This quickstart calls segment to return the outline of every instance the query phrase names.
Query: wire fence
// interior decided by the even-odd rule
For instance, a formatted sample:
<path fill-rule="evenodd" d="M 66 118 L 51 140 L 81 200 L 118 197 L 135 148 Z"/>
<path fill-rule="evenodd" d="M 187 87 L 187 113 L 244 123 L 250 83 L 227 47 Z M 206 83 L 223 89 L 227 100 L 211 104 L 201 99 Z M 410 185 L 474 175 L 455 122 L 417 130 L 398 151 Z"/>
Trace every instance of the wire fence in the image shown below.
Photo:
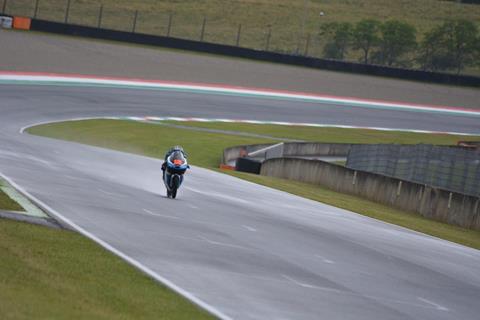
<path fill-rule="evenodd" d="M 475 196 L 480 196 L 480 150 L 471 150 L 454 147 L 447 147 L 428 145 L 416 145 L 412 146 L 400 145 L 356 145 L 351 148 L 348 156 L 346 166 L 351 169 L 376 173 L 445 189 Z"/>
<path fill-rule="evenodd" d="M 123 31 L 163 36 L 243 47 L 259 50 L 320 57 L 323 46 L 319 38 L 291 30 L 291 24 L 272 21 L 261 26 L 238 23 L 232 20 L 221 20 L 217 18 L 211 18 L 199 12 L 192 11 L 187 13 L 170 11 L 166 12 L 155 10 L 130 10 L 122 8 L 104 5 L 94 0 L 0 0 L 0 8 L 4 14 L 26 16 L 44 20 Z"/>

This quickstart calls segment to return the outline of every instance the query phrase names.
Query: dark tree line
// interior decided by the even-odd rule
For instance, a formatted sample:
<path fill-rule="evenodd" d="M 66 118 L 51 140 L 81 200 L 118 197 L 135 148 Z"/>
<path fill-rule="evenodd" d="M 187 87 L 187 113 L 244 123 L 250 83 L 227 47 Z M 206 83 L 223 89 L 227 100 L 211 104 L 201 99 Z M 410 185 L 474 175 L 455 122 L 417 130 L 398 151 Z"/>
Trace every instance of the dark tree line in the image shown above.
<path fill-rule="evenodd" d="M 322 25 L 319 35 L 327 40 L 322 53 L 325 58 L 343 60 L 352 49 L 362 54 L 359 62 L 401 67 L 408 67 L 415 63 L 420 66 L 423 70 L 436 71 L 454 70 L 458 73 L 466 67 L 480 64 L 480 36 L 477 25 L 470 21 L 461 19 L 457 20 L 447 21 L 424 34 L 423 38 L 418 44 L 416 28 L 411 25 L 402 21 L 392 20 L 383 23 L 373 19 L 364 19 L 355 24 L 346 22 L 340 23 L 334 22 Z"/>

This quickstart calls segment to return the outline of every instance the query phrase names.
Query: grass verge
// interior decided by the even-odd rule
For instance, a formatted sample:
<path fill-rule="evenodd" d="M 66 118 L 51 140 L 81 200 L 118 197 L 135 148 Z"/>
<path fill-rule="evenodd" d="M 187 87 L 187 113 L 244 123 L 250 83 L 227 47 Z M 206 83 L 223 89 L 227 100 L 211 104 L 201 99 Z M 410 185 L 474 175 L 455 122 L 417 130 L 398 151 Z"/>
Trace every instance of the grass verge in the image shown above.
<path fill-rule="evenodd" d="M 0 210 L 13 211 L 23 211 L 23 209 L 18 203 L 13 200 L 6 194 L 0 189 Z M 2 185 L 2 181 L 0 178 L 0 188 Z"/>
<path fill-rule="evenodd" d="M 111 254 L 92 241 L 76 233 L 13 221 L 0 218 L 0 313 L 2 319 L 214 319 L 210 315 L 147 276 L 142 274 L 119 258 Z"/>
<path fill-rule="evenodd" d="M 221 153 L 225 147 L 242 144 L 272 142 L 267 139 L 248 138 L 231 135 L 195 131 L 139 122 L 111 120 L 87 120 L 49 124 L 30 128 L 28 132 L 39 135 L 73 141 L 161 158 L 170 146 L 181 143 L 190 155 L 190 162 L 196 165 L 217 170 Z M 468 246 L 480 249 L 480 232 L 461 228 L 426 219 L 413 213 L 409 213 L 354 196 L 337 192 L 315 185 L 282 179 L 225 171 L 228 174 L 257 183 L 359 213 L 364 215 Z M 241 131 L 295 139 L 337 142 L 415 143 L 452 144 L 459 140 L 477 139 L 477 137 L 456 136 L 440 134 L 435 135 L 399 132 L 382 132 L 370 130 L 349 129 L 310 128 L 263 125 L 212 123 L 190 123 L 191 126 L 205 127 L 233 131 Z"/>

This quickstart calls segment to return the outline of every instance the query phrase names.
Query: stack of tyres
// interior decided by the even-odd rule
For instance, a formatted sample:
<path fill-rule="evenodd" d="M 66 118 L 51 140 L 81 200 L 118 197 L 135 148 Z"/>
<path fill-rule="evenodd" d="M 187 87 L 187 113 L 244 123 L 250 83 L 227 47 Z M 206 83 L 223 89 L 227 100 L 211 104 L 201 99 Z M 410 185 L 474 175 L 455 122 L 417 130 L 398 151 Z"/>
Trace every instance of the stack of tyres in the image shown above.
<path fill-rule="evenodd" d="M 238 171 L 256 174 L 260 174 L 261 166 L 261 161 L 254 159 L 246 157 L 241 157 L 243 158 L 238 158 L 236 161 L 235 170 Z"/>
<path fill-rule="evenodd" d="M 9 16 L 0 16 L 0 28 L 7 29 L 11 29 L 13 25 L 13 18 Z"/>

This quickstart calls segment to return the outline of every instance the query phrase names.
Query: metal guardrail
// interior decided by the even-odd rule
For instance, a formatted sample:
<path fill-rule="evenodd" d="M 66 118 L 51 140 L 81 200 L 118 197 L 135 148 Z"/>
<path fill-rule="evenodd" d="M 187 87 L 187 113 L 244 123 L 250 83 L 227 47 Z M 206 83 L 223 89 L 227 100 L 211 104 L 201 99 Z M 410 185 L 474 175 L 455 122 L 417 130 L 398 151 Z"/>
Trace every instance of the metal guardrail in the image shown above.
<path fill-rule="evenodd" d="M 375 173 L 436 187 L 475 196 L 480 196 L 480 150 L 471 150 L 462 148 L 427 145 L 417 145 L 413 146 L 401 145 L 353 145 L 349 153 L 346 166 L 351 169 Z"/>

